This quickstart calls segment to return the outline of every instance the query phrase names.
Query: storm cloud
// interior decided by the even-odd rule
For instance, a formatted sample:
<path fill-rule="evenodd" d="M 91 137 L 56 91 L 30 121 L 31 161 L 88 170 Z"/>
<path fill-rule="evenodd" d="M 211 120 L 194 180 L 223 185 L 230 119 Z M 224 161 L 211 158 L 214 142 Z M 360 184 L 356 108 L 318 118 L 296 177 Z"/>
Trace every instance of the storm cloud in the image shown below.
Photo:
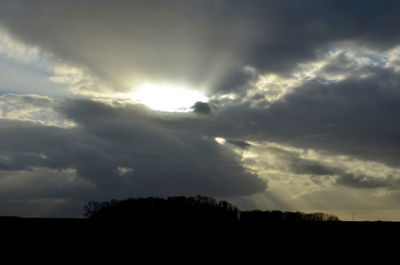
<path fill-rule="evenodd" d="M 151 120 L 158 115 L 140 106 L 113 107 L 103 103 L 86 100 L 67 100 L 57 104 L 56 110 L 67 119 L 74 122 L 76 126 L 69 128 L 43 125 L 26 121 L 0 120 L 0 146 L 0 172 L 15 172 L 38 169 L 73 170 L 77 181 L 86 183 L 87 195 L 81 192 L 85 185 L 76 190 L 75 200 L 92 198 L 105 199 L 135 195 L 136 196 L 190 194 L 207 194 L 218 197 L 238 195 L 247 195 L 264 191 L 267 183 L 241 165 L 238 157 L 230 149 L 222 147 L 212 138 L 164 129 Z M 56 195 L 54 191 L 45 189 L 41 192 L 35 191 L 36 196 L 66 199 L 65 192 Z M 21 101 L 26 99 L 21 96 Z"/>
<path fill-rule="evenodd" d="M 148 80 L 187 82 L 193 86 L 211 91 L 221 91 L 226 92 L 241 89 L 255 76 L 243 70 L 247 66 L 253 67 L 260 73 L 272 72 L 287 73 L 294 69 L 299 63 L 315 59 L 321 51 L 330 49 L 333 45 L 347 42 L 370 49 L 383 50 L 395 47 L 399 41 L 397 30 L 400 24 L 397 12 L 400 6 L 399 1 L 360 1 L 330 0 L 322 2 L 315 0 L 305 2 L 268 0 L 236 1 L 213 0 L 199 1 L 129 1 L 125 0 L 109 1 L 70 1 L 64 0 L 32 2 L 20 0 L 2 1 L 0 8 L 0 22 L 10 32 L 24 42 L 39 47 L 60 62 L 79 67 L 94 75 L 109 89 L 119 91 L 129 90 L 137 82 Z"/>

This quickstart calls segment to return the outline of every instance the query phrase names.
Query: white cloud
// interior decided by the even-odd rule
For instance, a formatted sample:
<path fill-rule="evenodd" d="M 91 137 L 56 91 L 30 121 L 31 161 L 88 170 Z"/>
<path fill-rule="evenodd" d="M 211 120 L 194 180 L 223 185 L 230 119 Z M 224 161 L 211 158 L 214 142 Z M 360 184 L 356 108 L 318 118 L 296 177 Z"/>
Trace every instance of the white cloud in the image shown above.
<path fill-rule="evenodd" d="M 390 50 L 387 54 L 387 62 L 385 66 L 388 68 L 391 68 L 395 70 L 396 71 L 400 72 L 400 46 Z"/>
<path fill-rule="evenodd" d="M 72 122 L 67 120 L 61 116 L 52 109 L 60 102 L 52 98 L 46 96 L 42 96 L 34 94 L 6 94 L 1 96 L 0 97 L 0 118 L 5 119 L 18 120 L 25 121 L 29 121 L 45 125 L 63 127 L 73 127 L 74 125 Z"/>
<path fill-rule="evenodd" d="M 3 28 L 2 28 L 0 24 L 0 55 L 2 55 L 16 60 L 23 63 L 28 63 L 36 61 L 40 59 L 40 53 L 39 48 L 32 46 L 27 45 L 24 43 L 19 41 L 14 38 Z"/>
<path fill-rule="evenodd" d="M 251 84 L 251 89 L 246 90 L 246 96 L 239 99 L 243 102 L 265 103 L 266 100 L 271 103 L 280 100 L 286 95 L 290 93 L 295 89 L 303 85 L 310 80 L 318 80 L 323 83 L 333 83 L 342 81 L 352 77 L 363 79 L 370 77 L 374 73 L 367 67 L 385 67 L 386 63 L 386 54 L 376 52 L 369 50 L 359 50 L 343 47 L 337 47 L 328 50 L 320 55 L 316 60 L 306 62 L 298 63 L 296 68 L 289 74 L 281 75 L 277 73 L 272 73 L 260 74 L 258 79 Z M 222 96 L 218 99 L 223 100 Z"/>
<path fill-rule="evenodd" d="M 53 71 L 53 75 L 49 77 L 49 80 L 55 83 L 66 85 L 68 90 L 75 95 L 79 95 L 95 97 L 106 97 L 117 98 L 121 97 L 121 93 L 115 93 L 110 87 L 106 85 L 104 81 L 90 73 L 90 71 L 78 67 L 65 64 L 55 64 Z"/>

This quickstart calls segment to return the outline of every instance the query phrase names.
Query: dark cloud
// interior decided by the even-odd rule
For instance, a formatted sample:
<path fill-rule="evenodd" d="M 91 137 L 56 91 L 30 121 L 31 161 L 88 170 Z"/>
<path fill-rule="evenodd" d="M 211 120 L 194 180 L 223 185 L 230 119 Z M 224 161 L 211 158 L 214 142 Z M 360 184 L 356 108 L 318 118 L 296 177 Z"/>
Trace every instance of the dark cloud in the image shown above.
<path fill-rule="evenodd" d="M 190 1 L 176 0 L 168 2 L 157 0 L 143 2 L 122 0 L 113 1 L 97 0 L 82 1 L 66 0 L 32 2 L 21 0 L 1 1 L 0 10 L 0 23 L 20 39 L 50 52 L 59 60 L 88 69 L 116 90 L 127 90 L 134 80 L 165 80 L 173 82 L 185 81 L 195 86 L 207 85 L 210 89 L 224 92 L 243 88 L 252 75 L 242 69 L 246 66 L 253 66 L 261 72 L 287 72 L 296 67 L 297 63 L 307 61 L 316 57 L 319 51 L 330 48 L 332 44 L 345 41 L 355 42 L 360 46 L 382 49 L 393 47 L 399 42 L 398 30 L 400 23 L 398 12 L 400 5 L 399 1 L 360 1 L 331 0 L 325 1 L 312 0 L 305 2 L 268 0 L 236 1 Z"/>
<path fill-rule="evenodd" d="M 390 188 L 388 189 L 398 188 L 400 182 L 390 178 L 372 178 L 372 177 L 361 174 L 357 175 L 351 174 L 347 173 L 349 174 L 343 174 L 336 179 L 336 183 L 340 185 L 344 185 L 349 187 L 358 188 L 374 189 L 375 188 Z"/>
<path fill-rule="evenodd" d="M 299 158 L 294 158 L 290 161 L 288 161 L 289 169 L 292 172 L 298 174 L 324 175 L 335 175 L 339 173 L 340 171 L 339 169 L 324 165 L 318 161 Z"/>
<path fill-rule="evenodd" d="M 360 173 L 360 174 L 349 173 L 344 169 L 339 166 L 335 167 L 325 165 L 318 161 L 314 160 L 310 160 L 302 159 L 298 158 L 293 160 L 289 163 L 289 170 L 294 173 L 299 174 L 309 174 L 312 181 L 317 184 L 324 185 L 328 181 L 327 177 L 332 178 L 329 180 L 338 185 L 340 185 L 358 189 L 374 189 L 378 188 L 393 189 L 398 189 L 400 182 L 394 178 L 390 176 L 382 177 L 375 177 Z"/>
<path fill-rule="evenodd" d="M 243 67 L 244 66 L 238 66 L 230 68 L 229 65 L 226 69 L 227 74 L 220 81 L 215 84 L 214 90 L 214 94 L 221 94 L 228 93 L 234 91 L 238 94 L 244 94 L 247 90 L 251 89 L 251 82 L 256 81 L 259 76 L 255 69 Z"/>
<path fill-rule="evenodd" d="M 230 138 L 226 139 L 226 142 L 233 145 L 238 147 L 242 149 L 246 149 L 250 147 L 252 145 L 247 142 L 243 140 L 237 139 L 228 139 Z"/>
<path fill-rule="evenodd" d="M 356 176 L 352 174 L 343 174 L 343 175 L 337 178 L 336 183 L 340 185 L 343 185 L 351 187 L 364 188 L 377 188 L 386 186 L 384 182 L 377 180 L 371 179 L 364 175 Z"/>
<path fill-rule="evenodd" d="M 196 102 L 192 108 L 195 113 L 205 114 L 209 114 L 211 113 L 211 109 L 208 103 L 200 102 Z"/>
<path fill-rule="evenodd" d="M 398 113 L 400 113 L 400 93 L 398 89 L 400 82 L 400 74 L 388 69 L 375 69 L 374 74 L 366 78 L 350 77 L 342 81 L 326 83 L 314 79 L 296 88 L 282 99 L 271 104 L 266 108 L 252 108 L 249 103 L 227 106 L 223 108 L 214 127 L 204 127 L 210 132 L 224 137 L 274 141 L 306 148 L 313 148 L 319 150 L 324 150 L 332 154 L 345 154 L 368 160 L 383 162 L 392 166 L 399 166 L 400 151 L 400 121 Z M 219 132 L 216 124 L 223 129 Z"/>
<path fill-rule="evenodd" d="M 75 174 L 86 184 L 79 188 L 69 188 L 55 179 L 43 189 L 35 193 L 26 191 L 25 194 L 41 198 L 85 200 L 94 199 L 108 199 L 116 197 L 156 195 L 158 196 L 178 194 L 206 194 L 218 197 L 251 194 L 264 191 L 267 184 L 241 165 L 239 157 L 227 148 L 223 147 L 210 138 L 197 134 L 189 134 L 184 131 L 169 130 L 160 126 L 154 121 L 159 119 L 155 113 L 138 106 L 120 105 L 113 106 L 87 100 L 66 100 L 58 104 L 57 111 L 76 123 L 76 127 L 64 128 L 42 125 L 24 121 L 0 120 L 0 171 L 5 172 L 29 171 L 34 169 L 75 170 Z M 55 192 L 59 186 L 65 186 L 64 192 Z M 9 195 L 9 199 L 18 197 Z M 81 192 L 82 188 L 86 193 Z"/>

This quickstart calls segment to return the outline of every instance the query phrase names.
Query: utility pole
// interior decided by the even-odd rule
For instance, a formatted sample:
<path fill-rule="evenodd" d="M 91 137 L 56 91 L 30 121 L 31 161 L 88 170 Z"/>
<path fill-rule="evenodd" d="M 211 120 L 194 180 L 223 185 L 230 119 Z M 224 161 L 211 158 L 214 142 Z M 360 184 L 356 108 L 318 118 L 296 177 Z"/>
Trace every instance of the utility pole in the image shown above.
<path fill-rule="evenodd" d="M 355 215 L 353 211 L 353 213 L 353 223 L 354 221 L 354 217 Z"/>

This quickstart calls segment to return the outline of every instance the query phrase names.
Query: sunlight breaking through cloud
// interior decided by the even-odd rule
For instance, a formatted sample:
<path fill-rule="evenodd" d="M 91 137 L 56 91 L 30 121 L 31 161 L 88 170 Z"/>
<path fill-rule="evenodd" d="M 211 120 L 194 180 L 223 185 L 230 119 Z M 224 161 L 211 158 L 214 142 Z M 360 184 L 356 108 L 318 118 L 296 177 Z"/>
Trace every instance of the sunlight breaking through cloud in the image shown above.
<path fill-rule="evenodd" d="M 207 96 L 202 95 L 200 91 L 194 90 L 181 85 L 148 83 L 140 86 L 136 91 L 131 93 L 130 96 L 133 101 L 143 104 L 147 106 L 152 109 L 161 111 L 172 112 L 189 112 L 196 102 L 207 102 L 208 100 Z"/>

